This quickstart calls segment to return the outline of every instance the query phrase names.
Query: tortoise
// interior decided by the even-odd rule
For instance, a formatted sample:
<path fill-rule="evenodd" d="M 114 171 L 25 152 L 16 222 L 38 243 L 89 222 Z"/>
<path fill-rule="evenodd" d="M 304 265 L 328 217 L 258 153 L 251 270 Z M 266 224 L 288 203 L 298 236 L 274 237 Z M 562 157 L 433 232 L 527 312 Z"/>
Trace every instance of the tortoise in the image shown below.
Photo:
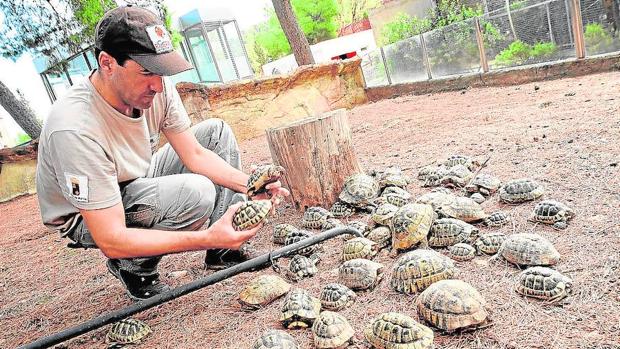
<path fill-rule="evenodd" d="M 266 192 L 266 185 L 275 182 L 279 180 L 285 172 L 285 170 L 283 167 L 276 165 L 271 164 L 267 165 L 258 166 L 250 175 L 247 184 L 247 193 L 248 197 L 252 197 L 258 194 Z"/>
<path fill-rule="evenodd" d="M 509 181 L 500 187 L 499 192 L 500 201 L 511 204 L 515 204 L 533 200 L 540 198 L 544 194 L 544 190 L 543 186 L 533 179 L 524 178 Z"/>
<path fill-rule="evenodd" d="M 491 254 L 496 254 L 499 249 L 506 238 L 505 234 L 501 232 L 491 232 L 489 233 L 481 234 L 475 242 L 475 246 L 478 254 L 482 254 L 483 253 L 493 255 Z"/>
<path fill-rule="evenodd" d="M 294 281 L 298 281 L 306 277 L 310 277 L 316 274 L 318 270 L 316 266 L 320 260 L 320 258 L 317 254 L 313 254 L 308 257 L 302 255 L 296 254 L 291 259 L 289 262 L 288 269 L 285 270 L 285 274 L 288 279 Z"/>
<path fill-rule="evenodd" d="M 391 230 L 393 234 L 392 239 L 392 247 L 396 250 L 406 250 L 417 244 L 424 248 L 428 245 L 427 236 L 431 226 L 435 218 L 435 213 L 430 205 L 418 204 L 408 204 L 398 209 L 391 222 Z"/>
<path fill-rule="evenodd" d="M 432 191 L 428 193 L 424 194 L 416 199 L 414 203 L 426 204 L 431 205 L 435 211 L 436 210 L 443 205 L 447 205 L 454 201 L 456 197 L 448 189 L 442 188 L 440 189 L 445 189 L 445 191 Z"/>
<path fill-rule="evenodd" d="M 422 187 L 428 187 L 439 186 L 443 177 L 448 173 L 449 169 L 443 166 L 439 166 L 429 170 L 423 178 L 423 182 Z"/>
<path fill-rule="evenodd" d="M 333 214 L 329 211 L 321 207 L 316 206 L 314 207 L 308 207 L 304 213 L 302 220 L 301 226 L 308 229 L 320 229 L 325 220 L 329 218 L 334 218 Z"/>
<path fill-rule="evenodd" d="M 284 224 L 279 224 L 274 226 L 273 233 L 273 242 L 277 244 L 281 244 L 281 245 L 285 243 L 286 235 L 292 231 L 295 231 L 300 230 L 294 226 L 289 224 L 283 223 Z"/>
<path fill-rule="evenodd" d="M 398 209 L 398 207 L 389 203 L 386 203 L 381 205 L 372 213 L 371 217 L 374 222 L 378 224 L 387 226 Z"/>
<path fill-rule="evenodd" d="M 458 280 L 441 280 L 431 285 L 417 297 L 417 304 L 418 312 L 423 319 L 435 327 L 448 332 L 466 328 L 476 328 L 484 325 L 487 321 L 488 314 L 485 309 L 486 301 L 474 287 L 464 281 Z"/>
<path fill-rule="evenodd" d="M 407 253 L 400 257 L 394 265 L 392 274 L 391 287 L 398 292 L 408 294 L 420 292 L 425 289 L 433 283 L 440 280 L 449 279 L 455 275 L 457 271 L 452 260 L 441 254 L 435 251 L 431 250 L 418 249 Z"/>
<path fill-rule="evenodd" d="M 399 169 L 394 167 L 390 167 L 383 172 L 377 175 L 378 184 L 381 189 L 389 187 L 393 187 L 404 188 L 411 183 L 411 179 L 406 175 Z"/>
<path fill-rule="evenodd" d="M 345 317 L 335 312 L 329 311 L 323 311 L 314 322 L 312 328 L 313 340 L 316 348 L 343 348 L 352 343 L 354 333 L 353 329 Z"/>
<path fill-rule="evenodd" d="M 467 222 L 476 222 L 482 220 L 487 216 L 481 206 L 470 198 L 464 197 L 455 197 L 453 201 L 448 204 L 441 205 L 438 209 L 439 216 L 458 219 Z"/>
<path fill-rule="evenodd" d="M 553 200 L 544 200 L 536 205 L 531 216 L 527 219 L 534 222 L 540 222 L 546 224 L 552 224 L 554 228 L 559 230 L 566 229 L 568 220 L 573 218 L 575 215 L 574 211 L 564 204 Z"/>
<path fill-rule="evenodd" d="M 468 170 L 473 171 L 479 167 L 480 167 L 480 163 L 467 156 L 461 155 L 453 155 L 444 161 L 442 165 L 448 168 L 451 168 L 458 165 L 464 165 Z"/>
<path fill-rule="evenodd" d="M 343 261 L 346 261 L 358 258 L 363 258 L 370 259 L 375 256 L 378 252 L 378 245 L 371 240 L 361 237 L 357 237 L 346 241 L 343 245 L 343 250 L 342 257 Z"/>
<path fill-rule="evenodd" d="M 331 214 L 335 217 L 348 217 L 354 214 L 355 213 L 355 209 L 353 207 L 342 201 L 336 201 L 332 206 L 330 209 Z"/>
<path fill-rule="evenodd" d="M 474 241 L 478 237 L 479 230 L 472 225 L 460 220 L 451 218 L 442 218 L 434 221 L 430 229 L 428 240 L 429 246 L 436 247 L 447 247 L 458 243 Z"/>
<path fill-rule="evenodd" d="M 336 218 L 328 218 L 322 223 L 321 228 L 323 230 L 327 230 L 332 229 L 338 227 L 342 227 L 346 225 Z"/>
<path fill-rule="evenodd" d="M 383 276 L 383 270 L 384 268 L 382 264 L 365 259 L 354 259 L 344 262 L 339 268 L 339 278 L 341 283 L 353 290 L 358 290 L 373 289 L 381 280 Z"/>
<path fill-rule="evenodd" d="M 287 293 L 290 289 L 291 285 L 277 275 L 261 275 L 251 281 L 246 286 L 240 293 L 239 298 L 239 302 L 244 309 L 253 310 L 259 309 L 263 306 L 268 304 Z"/>
<path fill-rule="evenodd" d="M 263 333 L 263 334 L 253 345 L 251 349 L 297 349 L 299 348 L 293 337 L 285 331 L 272 329 Z"/>
<path fill-rule="evenodd" d="M 560 254 L 548 240 L 538 234 L 526 233 L 519 233 L 508 236 L 499 249 L 497 254 L 494 258 L 501 256 L 509 262 L 521 266 L 530 266 L 541 265 L 546 266 L 556 264 L 560 258 Z"/>
<path fill-rule="evenodd" d="M 271 200 L 257 200 L 255 201 L 249 201 L 245 202 L 238 208 L 233 217 L 233 226 L 235 230 L 247 230 L 257 226 L 267 218 L 272 208 L 272 204 Z"/>
<path fill-rule="evenodd" d="M 466 243 L 458 243 L 449 247 L 449 255 L 453 260 L 460 261 L 466 261 L 470 260 L 474 258 L 476 253 L 476 248 Z"/>
<path fill-rule="evenodd" d="M 281 322 L 285 328 L 293 329 L 298 328 L 305 328 L 310 327 L 319 314 L 321 304 L 318 298 L 313 297 L 304 289 L 297 288 L 290 291 L 285 298 L 282 307 L 282 313 L 280 319 Z"/>
<path fill-rule="evenodd" d="M 398 207 L 401 207 L 409 203 L 410 203 L 410 199 L 411 195 L 408 193 L 406 193 L 410 195 L 404 195 L 396 193 L 389 193 L 380 197 L 381 201 L 379 202 L 383 203 L 383 202 L 391 204 Z"/>
<path fill-rule="evenodd" d="M 525 296 L 536 298 L 551 302 L 556 302 L 566 297 L 570 293 L 572 285 L 572 280 L 559 272 L 548 267 L 534 266 L 522 271 L 519 276 L 515 288 L 516 292 Z"/>
<path fill-rule="evenodd" d="M 366 236 L 370 230 L 370 228 L 368 224 L 364 222 L 360 221 L 352 221 L 347 224 L 347 226 L 356 230 L 359 232 L 364 236 Z M 347 240 L 354 237 L 354 235 L 348 234 L 344 235 L 343 236 L 346 241 Z"/>
<path fill-rule="evenodd" d="M 339 196 L 340 200 L 348 204 L 358 208 L 365 209 L 371 201 L 373 199 L 377 197 L 379 193 L 379 185 L 372 177 L 362 173 L 358 173 L 351 176 L 345 180 L 344 187 Z"/>
<path fill-rule="evenodd" d="M 494 194 L 499 188 L 502 182 L 497 177 L 487 174 L 477 174 L 469 184 L 465 186 L 466 191 L 472 193 L 479 193 L 485 196 L 489 196 Z"/>
<path fill-rule="evenodd" d="M 482 194 L 478 193 L 474 193 L 470 195 L 470 198 L 474 201 L 479 204 L 482 204 L 486 199 Z"/>
<path fill-rule="evenodd" d="M 287 246 L 308 238 L 313 235 L 308 231 L 299 229 L 299 230 L 289 232 L 285 239 L 285 246 Z M 317 250 L 317 245 L 312 245 L 305 248 L 298 250 L 297 253 L 298 254 L 306 256 L 309 256 Z"/>
<path fill-rule="evenodd" d="M 144 322 L 140 320 L 129 318 L 125 318 L 113 324 L 112 325 L 106 337 L 107 341 L 112 344 L 129 344 L 138 343 L 145 337 L 152 332 L 151 328 Z"/>
<path fill-rule="evenodd" d="M 474 174 L 466 167 L 463 165 L 459 164 L 452 167 L 442 176 L 440 180 L 440 184 L 447 187 L 463 187 L 469 183 L 473 178 Z"/>
<path fill-rule="evenodd" d="M 321 304 L 323 309 L 334 311 L 338 311 L 348 307 L 352 305 L 355 301 L 357 296 L 353 291 L 344 285 L 337 283 L 329 283 L 323 287 L 321 292 L 320 297 Z"/>
<path fill-rule="evenodd" d="M 434 332 L 429 328 L 419 323 L 409 316 L 399 313 L 393 312 L 381 313 L 370 321 L 364 331 L 364 336 L 372 347 L 380 349 L 433 349 Z"/>
<path fill-rule="evenodd" d="M 380 226 L 372 230 L 366 237 L 376 243 L 378 250 L 391 245 L 392 234 L 389 228 L 390 227 Z"/>
<path fill-rule="evenodd" d="M 502 226 L 511 222 L 511 218 L 510 215 L 502 211 L 495 211 L 488 216 L 483 220 L 483 224 L 487 226 L 494 227 L 498 227 Z"/>
<path fill-rule="evenodd" d="M 380 196 L 384 196 L 392 194 L 395 194 L 400 196 L 406 200 L 411 200 L 412 196 L 408 191 L 402 188 L 398 187 L 386 187 L 382 192 Z"/>

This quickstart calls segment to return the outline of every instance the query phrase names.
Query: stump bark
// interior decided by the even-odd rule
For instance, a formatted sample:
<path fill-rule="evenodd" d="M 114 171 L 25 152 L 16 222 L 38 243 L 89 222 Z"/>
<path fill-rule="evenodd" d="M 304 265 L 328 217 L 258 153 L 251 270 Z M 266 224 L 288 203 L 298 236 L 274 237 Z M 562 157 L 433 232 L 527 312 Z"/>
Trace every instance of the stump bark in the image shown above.
<path fill-rule="evenodd" d="M 318 117 L 308 118 L 283 127 L 268 129 L 266 133 L 272 158 L 275 164 L 282 166 L 287 170 L 284 176 L 284 185 L 291 191 L 291 198 L 297 209 L 305 209 L 311 206 L 320 206 L 328 208 L 336 201 L 347 177 L 362 170 L 352 146 L 352 137 L 346 110 L 339 109 L 325 114 Z"/>

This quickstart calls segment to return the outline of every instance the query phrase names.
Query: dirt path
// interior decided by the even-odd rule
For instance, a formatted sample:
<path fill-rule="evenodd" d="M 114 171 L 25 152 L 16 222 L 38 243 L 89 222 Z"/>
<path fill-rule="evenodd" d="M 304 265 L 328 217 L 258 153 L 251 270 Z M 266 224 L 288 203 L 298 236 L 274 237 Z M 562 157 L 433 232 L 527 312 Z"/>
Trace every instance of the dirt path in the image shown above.
<path fill-rule="evenodd" d="M 533 203 L 516 206 L 501 205 L 494 197 L 482 205 L 488 213 L 498 208 L 509 210 L 515 218 L 515 227 L 503 229 L 506 233 L 535 231 L 552 241 L 563 257 L 556 268 L 574 279 L 574 292 L 563 304 L 554 306 L 520 297 L 512 289 L 518 270 L 503 263 L 488 263 L 488 257 L 478 257 L 472 262 L 459 263 L 459 277 L 475 286 L 487 300 L 494 326 L 465 334 L 448 335 L 436 333 L 435 343 L 440 348 L 620 348 L 620 178 L 619 174 L 620 150 L 620 72 L 512 87 L 480 89 L 423 96 L 409 96 L 358 107 L 350 112 L 356 152 L 367 170 L 396 164 L 414 175 L 421 166 L 457 153 L 467 154 L 482 161 L 491 156 L 487 171 L 505 180 L 528 176 L 541 181 L 547 189 L 546 197 L 566 202 L 576 210 L 577 216 L 564 232 L 526 222 Z M 41 224 L 35 195 L 17 199 L 0 205 L 0 348 L 11 348 L 77 324 L 110 310 L 130 304 L 120 285 L 105 269 L 103 255 L 97 250 L 76 250 L 64 248 L 66 241 L 46 231 Z M 257 274 L 244 274 L 136 316 L 148 322 L 154 331 L 139 348 L 247 348 L 267 328 L 280 328 L 278 321 L 281 299 L 259 311 L 247 313 L 240 310 L 236 300 L 239 288 Z M 356 348 L 367 348 L 361 331 L 373 316 L 384 311 L 399 311 L 417 317 L 414 307 L 415 296 L 400 295 L 389 287 L 390 271 L 394 261 L 384 250 L 375 259 L 386 266 L 386 279 L 373 292 L 361 292 L 355 305 L 342 312 L 356 329 Z M 160 269 L 166 281 L 177 286 L 207 274 L 202 268 L 202 253 L 185 253 L 164 258 Z M 323 284 L 336 280 L 341 241 L 332 241 L 326 244 L 318 275 L 297 284 L 318 296 Z M 241 144 L 245 164 L 270 162 L 265 137 L 260 137 Z M 283 222 L 299 223 L 300 214 L 290 209 L 281 209 L 277 217 L 263 230 L 255 243 L 261 249 L 273 248 L 270 238 L 272 225 Z M 105 328 L 80 337 L 60 347 L 104 348 Z M 310 331 L 291 331 L 303 349 L 312 347 Z M 415 183 L 408 188 L 415 196 L 428 191 Z M 188 271 L 185 276 L 174 278 L 169 275 L 174 271 Z"/>

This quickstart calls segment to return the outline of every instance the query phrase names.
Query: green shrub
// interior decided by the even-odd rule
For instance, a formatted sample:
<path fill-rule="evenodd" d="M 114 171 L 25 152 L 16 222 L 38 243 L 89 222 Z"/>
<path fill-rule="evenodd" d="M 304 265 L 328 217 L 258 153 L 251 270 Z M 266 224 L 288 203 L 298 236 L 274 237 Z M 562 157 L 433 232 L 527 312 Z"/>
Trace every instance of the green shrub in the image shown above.
<path fill-rule="evenodd" d="M 542 58 L 549 57 L 556 53 L 558 49 L 557 45 L 551 42 L 545 42 L 547 43 L 539 42 L 532 47 L 531 52 L 531 57 Z"/>
<path fill-rule="evenodd" d="M 605 29 L 601 24 L 597 23 L 592 23 L 587 25 L 586 26 L 584 36 L 586 47 L 588 50 L 595 54 L 604 52 L 613 45 L 613 38 Z"/>
<path fill-rule="evenodd" d="M 524 64 L 528 59 L 535 58 L 548 58 L 557 52 L 558 48 L 556 44 L 549 42 L 539 42 L 532 46 L 519 40 L 510 43 L 509 47 L 500 52 L 495 58 L 495 63 L 501 65 L 515 65 Z"/>
<path fill-rule="evenodd" d="M 509 7 L 511 11 L 515 11 L 525 7 L 527 4 L 527 0 L 521 0 L 523 1 L 519 1 L 511 3 Z"/>
<path fill-rule="evenodd" d="M 419 34 L 427 31 L 431 29 L 431 23 L 429 19 L 424 18 L 420 19 L 416 17 L 412 17 L 405 13 L 402 12 L 397 14 L 393 21 L 388 23 L 382 28 L 381 35 L 381 40 L 383 45 L 387 45 Z"/>

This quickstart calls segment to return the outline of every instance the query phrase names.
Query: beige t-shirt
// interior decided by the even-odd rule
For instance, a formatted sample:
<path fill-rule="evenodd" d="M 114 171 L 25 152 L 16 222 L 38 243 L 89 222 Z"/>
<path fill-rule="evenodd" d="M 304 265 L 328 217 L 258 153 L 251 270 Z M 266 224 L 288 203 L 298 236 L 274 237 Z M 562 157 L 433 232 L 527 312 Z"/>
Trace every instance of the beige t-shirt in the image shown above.
<path fill-rule="evenodd" d="M 37 191 L 43 223 L 48 227 L 64 233 L 71 230 L 76 223 L 76 215 L 80 209 L 98 209 L 110 207 L 122 201 L 118 183 L 146 176 L 152 155 L 158 147 L 160 131 L 181 132 L 189 128 L 191 123 L 173 83 L 164 78 L 164 92 L 156 94 L 151 108 L 143 110 L 139 118 L 131 118 L 117 111 L 106 102 L 88 79 L 83 79 L 54 104 L 42 130 L 38 151 L 37 178 Z"/>

